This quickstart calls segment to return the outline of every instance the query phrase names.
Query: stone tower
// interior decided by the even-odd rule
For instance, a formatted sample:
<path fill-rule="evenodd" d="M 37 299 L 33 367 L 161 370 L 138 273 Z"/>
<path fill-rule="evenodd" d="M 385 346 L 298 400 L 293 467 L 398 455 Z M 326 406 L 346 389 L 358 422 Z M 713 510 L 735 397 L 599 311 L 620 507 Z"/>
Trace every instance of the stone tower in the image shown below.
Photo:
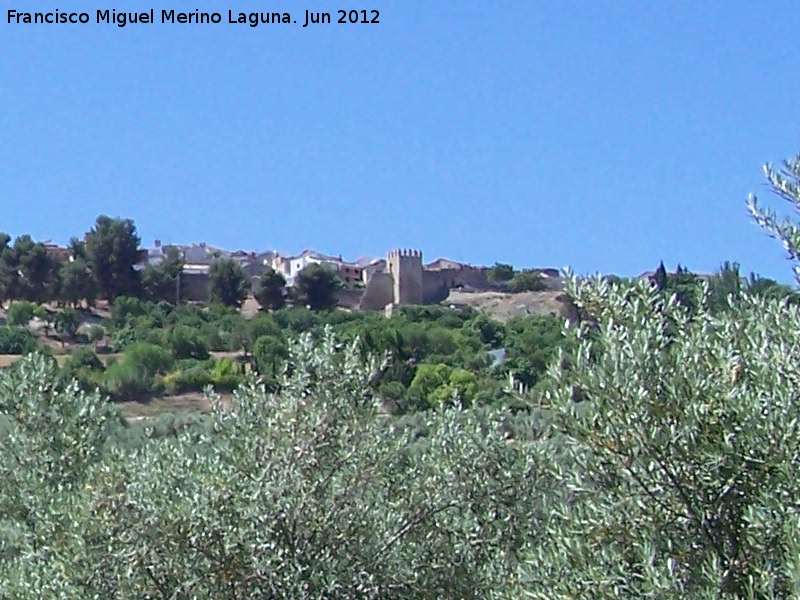
<path fill-rule="evenodd" d="M 390 250 L 387 259 L 388 273 L 393 276 L 393 304 L 423 304 L 423 297 L 422 252 L 418 250 Z"/>

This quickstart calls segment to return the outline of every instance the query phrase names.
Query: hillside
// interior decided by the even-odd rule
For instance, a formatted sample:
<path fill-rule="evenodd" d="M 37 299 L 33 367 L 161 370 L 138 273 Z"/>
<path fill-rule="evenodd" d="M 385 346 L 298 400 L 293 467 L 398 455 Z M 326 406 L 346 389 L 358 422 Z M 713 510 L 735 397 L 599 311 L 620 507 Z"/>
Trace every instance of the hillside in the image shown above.
<path fill-rule="evenodd" d="M 512 293 L 494 292 L 469 292 L 453 290 L 441 305 L 468 306 L 487 313 L 497 320 L 503 323 L 507 322 L 509 318 L 516 316 L 537 315 L 559 315 L 563 304 L 559 299 L 564 292 L 554 291 Z"/>

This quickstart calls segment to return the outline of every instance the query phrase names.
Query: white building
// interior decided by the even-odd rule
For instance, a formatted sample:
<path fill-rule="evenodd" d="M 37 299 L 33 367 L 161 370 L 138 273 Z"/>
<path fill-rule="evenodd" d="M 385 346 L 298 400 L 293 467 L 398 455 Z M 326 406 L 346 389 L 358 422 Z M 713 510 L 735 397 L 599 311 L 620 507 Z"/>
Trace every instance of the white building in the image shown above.
<path fill-rule="evenodd" d="M 303 269 L 312 264 L 318 264 L 332 269 L 340 274 L 349 285 L 360 283 L 362 278 L 362 267 L 355 263 L 345 262 L 341 256 L 337 257 L 323 254 L 313 250 L 306 250 L 299 255 L 286 257 L 276 253 L 270 262 L 272 268 L 283 275 L 288 285 L 293 285 L 296 277 Z"/>
<path fill-rule="evenodd" d="M 283 275 L 288 285 L 293 285 L 295 279 L 298 273 L 311 264 L 318 264 L 329 267 L 338 272 L 343 262 L 341 257 L 336 257 L 330 256 L 311 250 L 306 250 L 299 255 L 287 257 L 276 254 L 271 261 L 272 268 Z"/>

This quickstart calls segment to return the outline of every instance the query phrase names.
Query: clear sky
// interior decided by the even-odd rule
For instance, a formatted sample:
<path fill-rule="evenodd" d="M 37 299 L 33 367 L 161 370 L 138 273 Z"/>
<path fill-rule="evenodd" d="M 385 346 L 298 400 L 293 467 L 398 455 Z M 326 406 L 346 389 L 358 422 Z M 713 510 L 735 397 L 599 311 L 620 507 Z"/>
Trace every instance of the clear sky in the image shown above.
<path fill-rule="evenodd" d="M 791 282 L 790 267 L 781 248 L 749 221 L 744 202 L 750 191 L 783 212 L 789 206 L 768 194 L 760 168 L 764 162 L 778 162 L 800 151 L 800 4 L 795 1 L 590 0 L 585 1 L 367 0 L 349 4 L 314 0 L 231 1 L 109 0 L 3 2 L 0 16 L 0 174 L 0 231 L 63 243 L 89 229 L 99 213 L 133 218 L 144 244 L 204 242 L 229 249 L 299 251 L 308 247 L 353 259 L 398 247 L 423 249 L 426 262 L 442 256 L 479 264 L 509 262 L 519 266 L 572 266 L 577 272 L 634 275 L 663 261 L 672 269 L 678 262 L 696 271 L 712 271 L 725 259 L 739 261 L 744 269 Z M 94 23 L 96 9 L 133 10 L 161 9 L 219 11 L 224 21 L 218 25 L 151 24 L 120 27 Z M 8 10 L 84 10 L 93 18 L 88 25 L 8 25 Z M 339 8 L 379 9 L 380 24 L 302 26 L 306 10 L 335 12 Z M 290 11 L 298 24 L 249 26 L 226 24 L 229 11 Z"/>

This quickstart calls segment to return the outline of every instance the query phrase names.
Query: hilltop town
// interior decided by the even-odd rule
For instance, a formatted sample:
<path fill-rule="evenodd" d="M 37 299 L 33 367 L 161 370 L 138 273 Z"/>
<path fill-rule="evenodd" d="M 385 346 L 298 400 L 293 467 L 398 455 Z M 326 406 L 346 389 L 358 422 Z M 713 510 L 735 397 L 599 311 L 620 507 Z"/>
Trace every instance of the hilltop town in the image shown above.
<path fill-rule="evenodd" d="M 473 265 L 442 258 L 425 264 L 422 250 L 410 249 L 391 249 L 385 258 L 361 257 L 352 261 L 344 260 L 342 255 L 331 255 L 308 249 L 296 255 L 285 254 L 277 251 L 249 252 L 241 250 L 230 251 L 201 243 L 183 245 L 163 244 L 157 239 L 152 248 L 142 249 L 140 265 L 158 265 L 170 250 L 177 250 L 184 262 L 181 274 L 181 301 L 199 301 L 207 300 L 209 274 L 212 265 L 219 260 L 234 260 L 243 268 L 250 280 L 252 292 L 257 293 L 261 276 L 270 268 L 283 276 L 287 286 L 292 286 L 300 272 L 307 267 L 314 264 L 329 268 L 338 274 L 343 285 L 338 294 L 339 306 L 364 310 L 382 310 L 391 305 L 422 305 L 443 302 L 453 290 L 465 293 L 507 292 L 507 281 L 492 281 L 489 275 L 490 267 Z M 564 282 L 559 270 L 554 268 L 531 268 L 524 271 L 537 274 L 542 284 L 535 291 L 562 291 Z M 63 256 L 69 253 L 68 249 L 48 244 L 49 252 Z"/>
<path fill-rule="evenodd" d="M 170 258 L 177 261 L 177 269 L 168 280 L 166 294 L 173 303 L 206 303 L 209 299 L 211 274 L 215 264 L 226 262 L 236 264 L 246 281 L 247 297 L 242 306 L 245 314 L 254 314 L 262 307 L 257 300 L 265 274 L 272 272 L 279 275 L 286 294 L 293 287 L 304 270 L 316 265 L 334 273 L 338 282 L 334 305 L 347 309 L 365 311 L 384 311 L 388 315 L 395 306 L 444 304 L 448 306 L 468 306 L 485 312 L 503 322 L 512 317 L 537 314 L 571 316 L 570 307 L 563 304 L 564 278 L 558 269 L 550 267 L 515 268 L 511 265 L 498 263 L 488 267 L 441 258 L 426 263 L 421 249 L 392 249 L 383 257 L 362 256 L 348 261 L 343 256 L 307 249 L 295 255 L 273 250 L 262 251 L 228 250 L 203 243 L 181 244 L 165 244 L 156 239 L 150 247 L 141 247 L 138 236 L 136 242 L 129 252 L 134 270 L 144 273 L 169 262 Z M 73 242 L 69 248 L 48 241 L 38 245 L 56 264 L 67 265 L 81 260 L 81 242 Z M 655 270 L 640 273 L 639 279 L 653 280 Z M 122 226 L 126 221 L 108 220 L 110 228 Z M 700 279 L 709 279 L 713 275 L 693 274 Z"/>

